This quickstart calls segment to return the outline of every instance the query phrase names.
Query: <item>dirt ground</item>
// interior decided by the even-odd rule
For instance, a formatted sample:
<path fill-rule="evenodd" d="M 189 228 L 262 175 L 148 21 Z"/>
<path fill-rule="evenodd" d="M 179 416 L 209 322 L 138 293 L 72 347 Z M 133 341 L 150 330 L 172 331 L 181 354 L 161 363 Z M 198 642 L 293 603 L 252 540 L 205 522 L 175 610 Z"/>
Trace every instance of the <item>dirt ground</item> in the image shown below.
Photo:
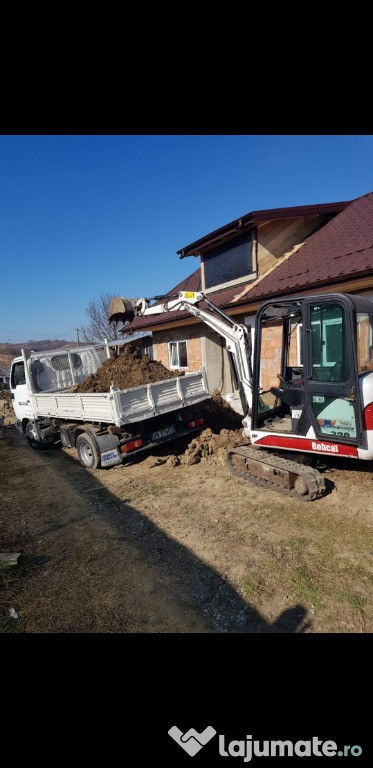
<path fill-rule="evenodd" d="M 0 429 L 0 551 L 21 552 L 17 567 L 2 567 L 0 578 L 0 631 L 15 632 L 372 632 L 373 628 L 372 593 L 373 571 L 372 500 L 373 476 L 370 466 L 330 458 L 326 478 L 329 493 L 319 501 L 307 503 L 254 486 L 230 474 L 225 465 L 225 452 L 217 443 L 213 454 L 200 452 L 198 464 L 184 461 L 194 451 L 179 443 L 177 450 L 160 449 L 127 465 L 105 470 L 86 471 L 78 462 L 75 451 L 60 448 L 35 452 L 11 426 Z M 10 617 L 12 607 L 19 618 Z"/>

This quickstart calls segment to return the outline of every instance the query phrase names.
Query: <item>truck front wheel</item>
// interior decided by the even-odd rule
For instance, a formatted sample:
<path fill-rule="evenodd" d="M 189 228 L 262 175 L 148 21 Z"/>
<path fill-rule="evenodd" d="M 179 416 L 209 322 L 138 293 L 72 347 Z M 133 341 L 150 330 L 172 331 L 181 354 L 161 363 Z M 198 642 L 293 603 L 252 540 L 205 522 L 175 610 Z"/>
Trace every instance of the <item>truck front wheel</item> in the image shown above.
<path fill-rule="evenodd" d="M 42 450 L 47 446 L 43 442 L 38 439 L 35 427 L 33 422 L 29 421 L 26 426 L 25 432 L 29 445 L 35 450 Z"/>
<path fill-rule="evenodd" d="M 78 436 L 76 443 L 76 447 L 80 463 L 85 467 L 91 469 L 97 469 L 100 465 L 100 454 L 95 441 L 89 433 L 85 432 Z"/>

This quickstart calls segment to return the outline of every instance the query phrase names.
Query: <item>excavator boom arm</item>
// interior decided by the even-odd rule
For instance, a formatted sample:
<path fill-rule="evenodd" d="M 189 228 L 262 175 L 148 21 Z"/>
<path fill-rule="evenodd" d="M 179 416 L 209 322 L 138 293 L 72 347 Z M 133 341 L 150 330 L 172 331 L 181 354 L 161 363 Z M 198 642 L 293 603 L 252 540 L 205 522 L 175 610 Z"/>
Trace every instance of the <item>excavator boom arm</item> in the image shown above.
<path fill-rule="evenodd" d="M 187 311 L 225 339 L 227 350 L 234 356 L 240 389 L 242 404 L 246 415 L 251 412 L 252 402 L 251 338 L 248 330 L 243 324 L 237 324 L 200 292 L 185 292 L 181 291 L 174 297 L 165 297 L 165 301 L 159 304 L 149 305 L 150 299 L 145 298 L 133 299 L 118 297 L 113 298 L 109 309 L 109 321 L 131 321 L 137 316 L 148 316 L 178 311 Z M 209 310 L 203 309 L 198 305 L 204 300 Z"/>

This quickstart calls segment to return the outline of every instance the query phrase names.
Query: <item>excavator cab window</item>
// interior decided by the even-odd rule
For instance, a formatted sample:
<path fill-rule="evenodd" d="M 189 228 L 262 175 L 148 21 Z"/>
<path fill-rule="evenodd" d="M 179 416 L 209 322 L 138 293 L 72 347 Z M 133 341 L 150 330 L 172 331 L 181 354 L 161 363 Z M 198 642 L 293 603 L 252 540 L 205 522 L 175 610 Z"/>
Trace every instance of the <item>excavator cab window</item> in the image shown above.
<path fill-rule="evenodd" d="M 342 305 L 327 303 L 329 304 L 311 305 L 310 310 L 310 316 L 312 347 L 312 381 L 325 381 L 341 382 L 349 379 L 350 371 L 348 348 L 345 342 L 346 331 L 345 326 L 345 314 Z"/>
<path fill-rule="evenodd" d="M 258 358 L 259 368 L 257 372 L 258 381 L 257 418 L 256 428 L 270 429 L 274 431 L 289 432 L 296 431 L 297 427 L 304 404 L 304 392 L 303 367 L 299 362 L 298 340 L 299 336 L 298 328 L 302 323 L 302 304 L 296 303 L 280 303 L 268 306 L 262 315 L 259 329 L 258 342 L 260 346 Z"/>

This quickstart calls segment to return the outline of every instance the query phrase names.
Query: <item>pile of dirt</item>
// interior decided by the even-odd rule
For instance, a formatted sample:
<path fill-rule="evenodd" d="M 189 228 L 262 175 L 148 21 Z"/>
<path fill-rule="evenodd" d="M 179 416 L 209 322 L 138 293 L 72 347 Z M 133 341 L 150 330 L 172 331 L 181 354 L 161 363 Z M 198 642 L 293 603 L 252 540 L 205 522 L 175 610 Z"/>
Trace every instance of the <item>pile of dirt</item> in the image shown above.
<path fill-rule="evenodd" d="M 190 439 L 186 446 L 180 449 L 180 442 L 172 448 L 172 444 L 168 444 L 158 451 L 156 455 L 151 455 L 142 460 L 142 466 L 151 468 L 155 466 L 164 464 L 168 467 L 177 467 L 181 465 L 191 466 L 203 462 L 212 465 L 217 465 L 226 466 L 227 452 L 238 445 L 250 444 L 250 441 L 243 437 L 242 430 L 231 430 L 223 429 L 217 434 L 213 432 L 209 427 Z"/>
<path fill-rule="evenodd" d="M 111 386 L 124 390 L 154 382 L 161 381 L 182 375 L 181 371 L 170 371 L 157 361 L 150 361 L 149 356 L 141 354 L 139 348 L 131 344 L 127 344 L 120 355 L 106 360 L 95 373 L 90 375 L 82 382 L 72 387 L 70 391 L 90 393 L 97 392 L 108 392 Z"/>
<path fill-rule="evenodd" d="M 2 393 L 0 400 L 0 425 L 5 426 L 9 425 L 14 424 L 16 419 L 14 410 L 12 406 L 11 401 L 9 397 L 4 398 Z"/>
<path fill-rule="evenodd" d="M 184 454 L 178 457 L 181 464 L 191 465 L 199 463 L 203 459 L 208 459 L 211 463 L 216 461 L 221 464 L 225 465 L 228 450 L 235 447 L 240 444 L 249 443 L 242 435 L 242 429 L 238 430 L 234 430 L 222 429 L 218 434 L 214 434 L 211 429 L 207 428 L 190 442 Z M 171 461 L 169 465 L 176 466 Z"/>
<path fill-rule="evenodd" d="M 202 432 L 189 438 L 187 444 L 180 448 L 180 443 L 169 443 L 164 446 L 164 456 L 167 456 L 166 465 L 172 467 L 197 464 L 202 460 L 206 461 L 210 464 L 218 464 L 225 465 L 228 450 L 242 444 L 251 444 L 243 435 L 242 416 L 232 409 L 216 390 L 208 401 L 192 406 L 195 416 L 203 416 L 206 426 Z M 158 458 L 154 463 L 164 463 L 164 459 Z M 154 460 L 154 456 L 149 458 L 150 463 Z"/>

